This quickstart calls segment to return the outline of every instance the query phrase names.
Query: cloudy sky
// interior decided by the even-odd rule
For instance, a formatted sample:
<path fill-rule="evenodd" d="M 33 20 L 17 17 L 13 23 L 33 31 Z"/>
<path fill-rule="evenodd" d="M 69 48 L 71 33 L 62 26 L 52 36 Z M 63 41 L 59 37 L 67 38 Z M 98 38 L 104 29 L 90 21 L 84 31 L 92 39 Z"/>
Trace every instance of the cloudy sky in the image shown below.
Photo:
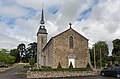
<path fill-rule="evenodd" d="M 40 19 L 41 15 L 42 3 L 44 3 L 44 12 L 45 16 L 46 28 L 48 31 L 48 38 L 49 38 L 69 28 L 69 25 L 68 25 L 71 21 L 72 25 L 73 30 L 74 29 L 89 39 L 89 46 L 100 40 L 105 41 L 106 41 L 109 46 L 109 50 L 111 51 L 112 47 L 112 40 L 118 38 L 120 38 L 120 0 L 0 0 L 0 49 L 4 48 L 9 49 L 16 48 L 16 46 L 20 43 L 25 43 L 26 45 L 32 42 L 36 41 L 36 36 L 39 26 Z"/>

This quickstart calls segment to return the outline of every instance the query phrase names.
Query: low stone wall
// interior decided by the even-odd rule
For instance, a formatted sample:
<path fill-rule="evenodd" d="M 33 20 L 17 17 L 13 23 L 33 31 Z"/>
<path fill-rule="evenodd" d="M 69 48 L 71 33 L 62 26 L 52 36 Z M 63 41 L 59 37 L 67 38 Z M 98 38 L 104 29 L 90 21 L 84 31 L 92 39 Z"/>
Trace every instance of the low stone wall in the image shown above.
<path fill-rule="evenodd" d="M 93 71 L 28 71 L 27 74 L 27 78 L 47 78 L 60 77 L 64 77 L 77 76 L 86 76 L 97 75 L 100 73 Z"/>

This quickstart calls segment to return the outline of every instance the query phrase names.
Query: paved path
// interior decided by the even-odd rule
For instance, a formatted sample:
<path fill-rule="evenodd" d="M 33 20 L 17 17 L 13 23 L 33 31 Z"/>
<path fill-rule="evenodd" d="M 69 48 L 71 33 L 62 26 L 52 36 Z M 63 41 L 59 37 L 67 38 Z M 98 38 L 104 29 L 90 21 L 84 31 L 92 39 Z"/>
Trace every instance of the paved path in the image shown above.
<path fill-rule="evenodd" d="M 26 75 L 24 74 L 14 74 L 12 75 L 8 75 L 0 76 L 0 79 L 26 79 Z"/>
<path fill-rule="evenodd" d="M 0 79 L 26 79 L 26 75 L 24 74 L 17 74 L 15 73 L 23 68 L 20 66 L 18 66 L 7 70 L 3 72 L 0 72 Z"/>

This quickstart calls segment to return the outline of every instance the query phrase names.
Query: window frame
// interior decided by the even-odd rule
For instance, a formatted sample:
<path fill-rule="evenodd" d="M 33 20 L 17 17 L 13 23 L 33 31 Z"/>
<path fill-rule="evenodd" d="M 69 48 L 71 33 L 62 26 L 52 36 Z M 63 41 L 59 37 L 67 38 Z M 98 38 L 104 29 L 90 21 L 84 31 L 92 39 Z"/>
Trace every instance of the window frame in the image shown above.
<path fill-rule="evenodd" d="M 74 48 L 74 37 L 73 36 L 69 36 L 69 48 L 72 49 Z"/>

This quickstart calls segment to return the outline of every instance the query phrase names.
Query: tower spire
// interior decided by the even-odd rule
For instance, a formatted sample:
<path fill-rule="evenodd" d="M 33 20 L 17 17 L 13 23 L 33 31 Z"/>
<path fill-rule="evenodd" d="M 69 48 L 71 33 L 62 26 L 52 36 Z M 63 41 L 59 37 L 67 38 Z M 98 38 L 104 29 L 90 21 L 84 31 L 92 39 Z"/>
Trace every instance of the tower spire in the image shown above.
<path fill-rule="evenodd" d="M 44 24 L 45 23 L 44 18 L 44 11 L 43 6 L 42 4 L 42 8 L 41 19 L 40 24 Z"/>
<path fill-rule="evenodd" d="M 42 4 L 41 16 L 40 25 L 39 29 L 37 33 L 37 37 L 39 34 L 47 34 L 47 31 L 45 27 L 45 23 L 44 16 L 44 11 L 43 6 Z"/>
<path fill-rule="evenodd" d="M 44 21 L 44 17 L 43 8 L 42 9 L 41 21 Z"/>

